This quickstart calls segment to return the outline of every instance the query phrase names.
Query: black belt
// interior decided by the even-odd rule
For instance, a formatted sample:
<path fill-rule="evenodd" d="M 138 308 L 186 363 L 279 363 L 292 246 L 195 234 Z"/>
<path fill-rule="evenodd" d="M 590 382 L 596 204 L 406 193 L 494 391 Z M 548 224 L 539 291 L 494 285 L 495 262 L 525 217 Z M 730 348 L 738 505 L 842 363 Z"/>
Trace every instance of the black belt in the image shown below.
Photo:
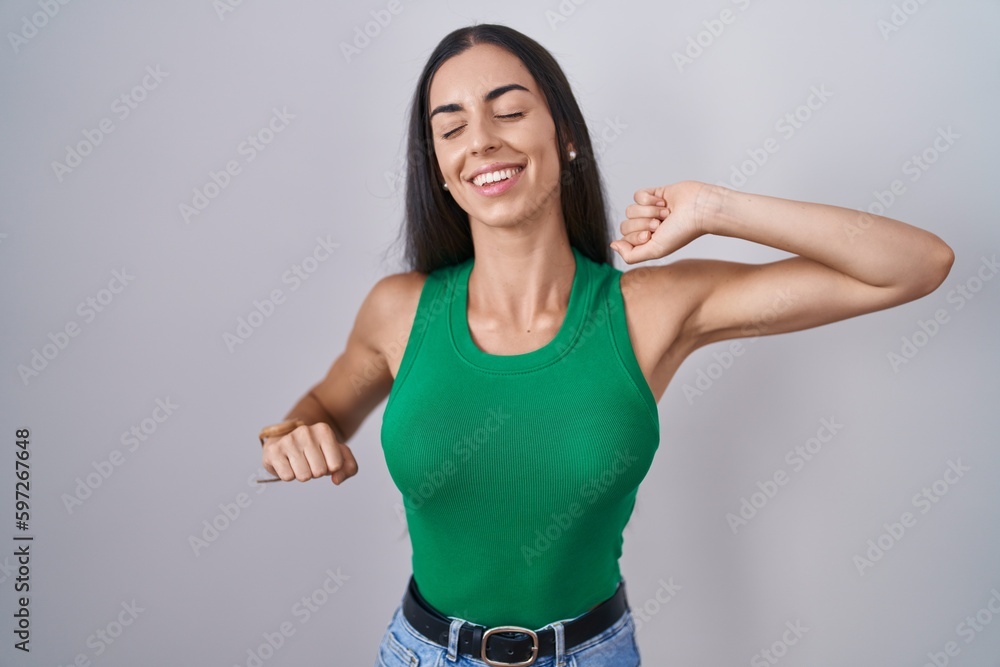
<path fill-rule="evenodd" d="M 526 667 L 542 657 L 555 655 L 555 631 L 552 627 L 536 631 L 517 626 L 499 626 L 492 628 L 467 622 L 460 627 L 457 651 L 498 667 Z M 564 623 L 564 650 L 568 650 L 584 642 L 610 627 L 629 609 L 623 581 L 621 579 L 614 595 L 579 617 Z M 412 574 L 402 602 L 402 612 L 407 621 L 426 638 L 446 648 L 449 644 L 450 618 L 442 614 L 427 603 L 418 590 Z"/>

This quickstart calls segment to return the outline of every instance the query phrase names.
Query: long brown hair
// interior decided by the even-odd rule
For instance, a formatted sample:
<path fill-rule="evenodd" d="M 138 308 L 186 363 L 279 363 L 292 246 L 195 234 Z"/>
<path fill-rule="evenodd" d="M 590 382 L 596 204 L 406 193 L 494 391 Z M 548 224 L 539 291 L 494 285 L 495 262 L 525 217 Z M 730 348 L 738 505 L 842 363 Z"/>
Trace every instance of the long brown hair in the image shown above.
<path fill-rule="evenodd" d="M 474 256 L 474 252 L 468 215 L 437 181 L 436 161 L 429 115 L 429 88 L 433 76 L 445 61 L 478 44 L 495 44 L 518 57 L 534 78 L 545 96 L 555 124 L 557 147 L 573 144 L 578 156 L 571 161 L 559 149 L 561 206 L 570 244 L 595 262 L 611 264 L 609 217 L 604 190 L 586 123 L 564 73 L 552 55 L 533 39 L 507 26 L 492 24 L 481 24 L 458 29 L 445 36 L 431 54 L 417 82 L 410 110 L 407 144 L 404 223 L 405 261 L 410 270 L 428 273 L 438 268 L 459 263 Z"/>

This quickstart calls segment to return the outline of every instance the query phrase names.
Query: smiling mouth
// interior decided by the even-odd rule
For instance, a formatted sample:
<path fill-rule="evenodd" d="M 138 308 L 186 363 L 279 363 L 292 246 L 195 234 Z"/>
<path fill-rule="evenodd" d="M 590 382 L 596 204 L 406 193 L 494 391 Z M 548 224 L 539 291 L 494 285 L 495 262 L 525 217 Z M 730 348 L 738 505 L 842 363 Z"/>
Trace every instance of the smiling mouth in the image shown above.
<path fill-rule="evenodd" d="M 503 169 L 478 175 L 478 176 L 471 180 L 474 185 L 478 187 L 510 179 L 515 175 L 523 171 L 524 167 L 520 167 Z"/>

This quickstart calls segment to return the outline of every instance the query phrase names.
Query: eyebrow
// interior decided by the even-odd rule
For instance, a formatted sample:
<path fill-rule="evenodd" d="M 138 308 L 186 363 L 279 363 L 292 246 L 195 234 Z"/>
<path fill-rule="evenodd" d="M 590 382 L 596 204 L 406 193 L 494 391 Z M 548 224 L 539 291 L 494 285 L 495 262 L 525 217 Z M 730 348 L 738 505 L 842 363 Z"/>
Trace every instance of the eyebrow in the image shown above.
<path fill-rule="evenodd" d="M 512 90 L 520 90 L 530 92 L 527 88 L 519 84 L 511 83 L 497 88 L 488 92 L 484 97 L 484 101 L 489 102 Z M 462 105 L 455 103 L 451 103 L 436 107 L 430 114 L 429 120 L 439 113 L 456 112 L 463 110 Z"/>

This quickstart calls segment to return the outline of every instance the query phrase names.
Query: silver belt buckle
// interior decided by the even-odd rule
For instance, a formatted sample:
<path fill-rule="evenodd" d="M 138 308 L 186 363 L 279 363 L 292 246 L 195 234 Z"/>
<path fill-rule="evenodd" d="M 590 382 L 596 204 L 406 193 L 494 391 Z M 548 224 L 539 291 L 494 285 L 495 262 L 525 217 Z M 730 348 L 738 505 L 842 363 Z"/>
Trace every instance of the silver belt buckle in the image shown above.
<path fill-rule="evenodd" d="M 538 655 L 538 641 L 537 634 L 533 631 L 524 627 L 514 626 L 497 626 L 486 630 L 483 634 L 481 640 L 481 660 L 492 667 L 526 667 L 533 664 L 536 660 Z M 517 662 L 495 662 L 486 657 L 487 641 L 489 636 L 496 632 L 521 632 L 530 635 L 533 643 L 532 648 L 532 655 L 527 661 Z"/>

